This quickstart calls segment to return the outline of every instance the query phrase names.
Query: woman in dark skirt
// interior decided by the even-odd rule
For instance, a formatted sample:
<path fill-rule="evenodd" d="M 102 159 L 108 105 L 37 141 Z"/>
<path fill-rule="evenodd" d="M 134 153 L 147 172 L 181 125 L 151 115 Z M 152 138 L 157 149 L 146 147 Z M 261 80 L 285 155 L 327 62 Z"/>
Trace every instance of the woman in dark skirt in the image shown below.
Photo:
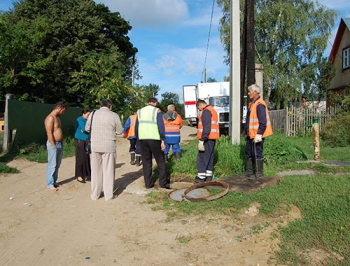
<path fill-rule="evenodd" d="M 85 127 L 87 119 L 91 111 L 87 109 L 82 109 L 82 115 L 77 118 L 76 123 L 76 129 L 74 137 L 75 137 L 75 176 L 77 181 L 81 183 L 85 183 L 90 178 L 91 172 L 90 159 L 90 155 L 85 153 L 84 143 L 88 139 L 89 133 L 85 131 Z"/>

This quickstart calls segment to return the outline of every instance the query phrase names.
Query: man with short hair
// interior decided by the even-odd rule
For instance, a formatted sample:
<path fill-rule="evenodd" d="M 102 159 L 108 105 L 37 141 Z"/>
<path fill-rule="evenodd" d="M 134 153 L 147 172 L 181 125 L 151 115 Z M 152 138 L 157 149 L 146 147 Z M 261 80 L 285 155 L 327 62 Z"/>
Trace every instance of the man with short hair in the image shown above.
<path fill-rule="evenodd" d="M 220 137 L 220 133 L 218 121 L 218 115 L 216 111 L 212 106 L 207 104 L 204 100 L 198 100 L 196 105 L 198 109 L 201 113 L 199 117 L 198 122 L 197 136 L 199 140 L 198 147 L 198 151 L 197 160 L 196 164 L 198 172 L 197 176 L 195 178 L 195 183 L 199 183 L 209 181 L 211 181 L 213 176 L 214 162 L 214 152 L 216 141 Z"/>
<path fill-rule="evenodd" d="M 166 176 L 166 169 L 164 157 L 165 143 L 164 144 L 165 136 L 165 130 L 163 118 L 161 111 L 156 107 L 157 103 L 157 99 L 153 97 L 148 99 L 148 105 L 144 107 L 137 111 L 137 115 L 136 128 L 137 135 L 140 142 L 143 170 L 145 185 L 147 189 L 154 187 L 155 180 L 152 177 L 152 157 L 153 155 L 158 165 L 159 177 L 159 184 L 161 188 L 170 189 L 170 182 Z"/>
<path fill-rule="evenodd" d="M 273 133 L 267 106 L 265 101 L 260 97 L 260 92 L 261 90 L 259 86 L 255 84 L 253 84 L 248 87 L 248 93 L 249 97 L 252 101 L 248 104 L 248 110 L 246 118 L 245 129 L 246 148 L 245 152 L 246 162 L 246 170 L 242 177 L 246 177 L 251 180 L 259 179 L 263 177 L 263 147 L 264 141 L 266 137 L 272 135 Z"/>
<path fill-rule="evenodd" d="M 167 161 L 170 148 L 172 148 L 172 151 L 175 156 L 176 160 L 179 160 L 181 156 L 180 139 L 181 141 L 180 131 L 183 122 L 181 116 L 176 112 L 175 107 L 173 104 L 171 104 L 167 106 L 167 111 L 163 116 L 165 128 L 165 143 L 166 147 L 164 151 L 165 162 L 166 161 Z"/>
<path fill-rule="evenodd" d="M 57 102 L 54 107 L 51 113 L 46 117 L 44 122 L 47 135 L 47 140 L 46 144 L 48 153 L 48 162 L 46 172 L 46 178 L 47 188 L 53 191 L 57 191 L 59 186 L 61 186 L 57 183 L 58 175 L 58 171 L 61 164 L 63 152 L 63 134 L 61 126 L 60 116 L 64 114 L 67 109 L 67 105 L 62 102 Z"/>
<path fill-rule="evenodd" d="M 90 133 L 91 143 L 91 199 L 96 200 L 100 198 L 102 191 L 104 192 L 104 196 L 106 201 L 114 198 L 113 192 L 114 192 L 115 171 L 116 153 L 116 134 L 122 134 L 123 128 L 118 114 L 112 111 L 112 102 L 107 99 L 103 99 L 100 109 L 95 111 L 94 115 L 90 114 L 86 123 L 85 130 Z M 91 125 L 91 133 L 90 130 L 90 123 Z"/>

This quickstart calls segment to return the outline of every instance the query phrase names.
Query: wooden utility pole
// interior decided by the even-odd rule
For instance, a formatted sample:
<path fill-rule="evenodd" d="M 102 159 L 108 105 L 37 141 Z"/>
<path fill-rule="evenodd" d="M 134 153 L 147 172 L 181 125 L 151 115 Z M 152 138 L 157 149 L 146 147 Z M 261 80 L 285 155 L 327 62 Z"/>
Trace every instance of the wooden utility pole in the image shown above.
<path fill-rule="evenodd" d="M 255 54 L 254 33 L 254 0 L 247 0 L 246 3 L 247 21 L 246 25 L 247 29 L 246 31 L 247 35 L 247 41 L 246 45 L 247 51 L 247 87 L 251 85 L 256 83 L 255 80 Z"/>
<path fill-rule="evenodd" d="M 242 110 L 241 105 L 241 100 L 240 77 L 241 79 L 240 70 L 240 0 L 231 0 L 231 16 L 230 43 L 230 117 L 230 130 L 229 134 L 231 138 L 232 144 L 240 144 L 240 137 L 242 117 L 241 114 Z"/>

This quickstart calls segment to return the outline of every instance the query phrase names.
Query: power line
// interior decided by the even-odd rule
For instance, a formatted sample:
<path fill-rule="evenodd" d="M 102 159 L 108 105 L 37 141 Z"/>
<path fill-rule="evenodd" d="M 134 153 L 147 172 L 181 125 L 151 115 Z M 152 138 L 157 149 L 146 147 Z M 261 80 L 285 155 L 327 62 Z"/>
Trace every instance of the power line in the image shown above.
<path fill-rule="evenodd" d="M 205 57 L 204 64 L 203 72 L 205 71 L 206 65 L 207 56 L 208 52 L 209 44 L 210 39 L 211 31 L 213 16 L 214 8 L 215 0 L 213 0 L 212 8 L 211 17 L 210 25 L 209 29 L 208 38 L 207 44 Z"/>

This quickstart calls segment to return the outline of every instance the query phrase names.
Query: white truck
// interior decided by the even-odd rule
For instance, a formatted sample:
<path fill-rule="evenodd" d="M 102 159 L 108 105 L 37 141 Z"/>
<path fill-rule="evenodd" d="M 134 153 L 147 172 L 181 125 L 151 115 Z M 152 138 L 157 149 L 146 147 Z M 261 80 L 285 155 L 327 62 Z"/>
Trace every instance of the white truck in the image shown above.
<path fill-rule="evenodd" d="M 214 108 L 218 112 L 220 131 L 223 133 L 228 134 L 229 127 L 230 97 L 230 82 L 213 82 L 211 83 L 199 83 L 196 85 L 187 85 L 183 86 L 184 97 L 185 115 L 185 119 L 187 120 L 188 124 L 192 126 L 197 124 L 197 121 L 199 114 L 196 107 L 196 101 L 199 99 L 204 100 Z M 246 106 L 243 109 L 243 124 L 245 121 L 245 117 L 247 110 Z"/>
<path fill-rule="evenodd" d="M 183 98 L 184 102 L 185 118 L 186 119 L 189 126 L 196 126 L 197 124 L 198 115 L 196 105 L 197 98 L 196 85 L 184 85 L 183 88 Z"/>

